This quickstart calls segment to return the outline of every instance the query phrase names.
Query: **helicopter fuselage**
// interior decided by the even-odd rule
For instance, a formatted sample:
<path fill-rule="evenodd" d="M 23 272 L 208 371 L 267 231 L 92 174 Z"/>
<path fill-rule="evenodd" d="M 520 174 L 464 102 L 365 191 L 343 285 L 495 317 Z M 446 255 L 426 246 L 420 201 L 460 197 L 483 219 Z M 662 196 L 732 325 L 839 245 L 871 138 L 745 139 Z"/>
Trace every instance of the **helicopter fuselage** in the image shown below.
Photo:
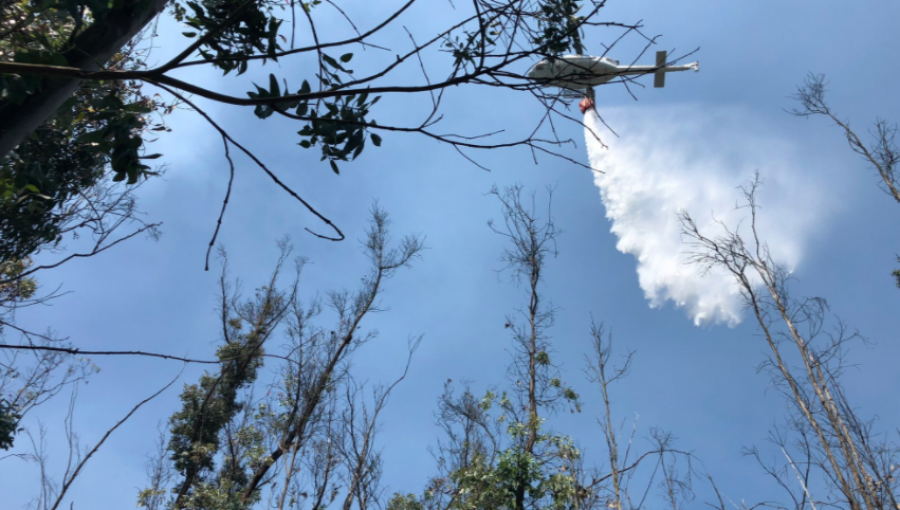
<path fill-rule="evenodd" d="M 666 66 L 666 52 L 658 52 L 657 57 L 657 65 L 630 65 L 622 66 L 619 62 L 608 57 L 603 57 L 584 55 L 567 55 L 551 59 L 544 59 L 533 66 L 527 73 L 527 77 L 543 85 L 553 86 L 571 90 L 581 90 L 607 83 L 618 77 L 649 74 L 654 74 L 655 78 L 654 85 L 661 88 L 664 84 L 664 73 L 690 70 L 699 71 L 699 62 L 694 62 L 686 65 L 674 66 Z"/>

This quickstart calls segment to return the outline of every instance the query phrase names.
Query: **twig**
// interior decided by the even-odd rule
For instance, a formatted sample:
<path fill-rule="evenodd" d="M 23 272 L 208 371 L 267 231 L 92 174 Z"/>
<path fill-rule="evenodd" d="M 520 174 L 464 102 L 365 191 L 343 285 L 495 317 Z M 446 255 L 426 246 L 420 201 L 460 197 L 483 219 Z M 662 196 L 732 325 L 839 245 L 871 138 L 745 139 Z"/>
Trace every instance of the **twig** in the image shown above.
<path fill-rule="evenodd" d="M 812 510 L 816 510 L 813 498 L 809 492 L 807 486 L 802 479 L 799 472 L 796 467 L 793 461 L 789 455 L 782 446 L 781 450 L 794 472 L 797 479 L 804 491 L 806 495 Z"/>
<path fill-rule="evenodd" d="M 230 155 L 228 140 L 223 134 L 223 140 L 225 152 L 225 156 L 229 164 L 230 174 L 226 194 L 224 198 L 221 211 L 217 221 L 216 227 L 213 235 L 210 241 L 206 255 L 205 266 L 205 271 L 209 271 L 209 260 L 211 252 L 217 238 L 231 193 L 235 172 L 234 163 Z"/>
<path fill-rule="evenodd" d="M 84 466 L 103 444 L 112 433 L 135 413 L 139 408 L 159 395 L 171 386 L 176 381 L 181 377 L 180 373 L 175 378 L 151 396 L 143 400 L 133 407 L 127 415 L 116 423 L 113 427 L 109 429 L 93 448 L 87 454 L 81 461 L 68 479 L 64 480 L 60 493 L 50 510 L 56 510 L 63 499 L 67 491 Z"/>
<path fill-rule="evenodd" d="M 227 140 L 237 147 L 249 157 L 280 187 L 300 202 L 309 211 L 330 227 L 337 233 L 339 237 L 332 237 L 316 233 L 308 228 L 303 228 L 309 233 L 319 238 L 334 241 L 341 241 L 345 239 L 343 232 L 327 218 L 320 213 L 294 191 L 286 185 L 251 152 L 233 139 L 230 135 L 206 114 L 203 110 L 199 109 L 196 105 L 181 94 L 166 86 L 160 83 L 153 83 L 180 99 L 193 108 L 202 116 Z"/>

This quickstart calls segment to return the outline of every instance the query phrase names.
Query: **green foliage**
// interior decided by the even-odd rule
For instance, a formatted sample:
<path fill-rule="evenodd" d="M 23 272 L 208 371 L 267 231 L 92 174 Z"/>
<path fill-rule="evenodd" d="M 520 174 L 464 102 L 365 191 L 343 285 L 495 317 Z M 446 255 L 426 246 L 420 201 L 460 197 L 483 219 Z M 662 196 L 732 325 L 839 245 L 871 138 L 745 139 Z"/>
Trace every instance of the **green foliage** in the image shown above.
<path fill-rule="evenodd" d="M 94 187 L 111 171 L 114 180 L 135 184 L 139 178 L 156 175 L 142 160 L 154 159 L 160 155 L 142 156 L 143 140 L 141 134 L 149 127 L 146 113 L 161 106 L 145 98 L 137 97 L 137 90 L 125 83 L 88 83 L 50 119 L 27 138 L 0 166 L 0 260 L 20 259 L 32 254 L 44 243 L 59 243 L 61 226 L 67 216 L 59 211 L 65 203 L 77 198 Z"/>
<path fill-rule="evenodd" d="M 67 143 L 80 150 L 95 153 L 113 168 L 117 180 L 127 179 L 134 184 L 139 176 L 148 175 L 149 167 L 140 163 L 142 143 L 141 134 L 147 120 L 140 115 L 154 111 L 153 103 L 139 94 L 139 85 L 131 83 L 92 81 L 85 82 L 80 90 L 60 107 L 55 116 L 30 138 L 46 136 L 48 129 L 60 130 L 59 137 L 78 138 Z M 30 21 L 17 30 L 9 32 L 0 43 L 0 54 L 13 56 L 13 61 L 23 63 L 66 66 L 69 62 L 66 56 L 72 52 L 70 45 L 73 37 L 82 27 L 110 10 L 120 8 L 126 4 L 120 1 L 109 2 L 65 0 L 61 2 L 27 2 L 8 8 L 8 15 L 16 15 Z M 0 107 L 4 101 L 20 104 L 30 95 L 40 90 L 44 79 L 38 76 L 1 75 L 0 80 Z M 128 48 L 113 57 L 107 66 L 113 69 L 138 69 L 145 65 Z M 20 158 L 34 157 L 38 147 L 19 155 Z M 91 16 L 84 17 L 85 8 L 89 9 Z"/>
<path fill-rule="evenodd" d="M 571 50 L 578 55 L 583 52 L 577 27 L 582 20 L 575 15 L 581 7 L 576 0 L 545 0 L 540 3 L 541 14 L 538 19 L 540 29 L 539 36 L 534 38 L 533 44 L 546 47 L 546 53 L 552 55 L 561 55 Z"/>
<path fill-rule="evenodd" d="M 41 89 L 42 80 L 39 76 L 1 75 L 0 80 L 0 98 L 8 99 L 17 104 L 22 104 L 28 96 Z M 43 47 L 31 48 L 25 46 L 15 50 L 13 61 L 19 63 L 65 66 L 68 62 L 61 54 Z M 9 42 L 3 45 L 7 46 Z"/>
<path fill-rule="evenodd" d="M 420 502 L 416 495 L 412 494 L 407 494 L 395 493 L 388 502 L 386 510 L 425 510 L 424 503 Z"/>
<path fill-rule="evenodd" d="M 370 127 L 378 125 L 376 121 L 367 119 L 370 108 L 379 101 L 380 95 L 369 100 L 369 94 L 350 95 L 317 102 L 311 107 L 310 101 L 297 97 L 311 93 L 311 85 L 305 80 L 296 92 L 290 93 L 286 80 L 283 90 L 274 74 L 270 74 L 268 88 L 255 84 L 256 91 L 247 93 L 250 98 L 273 98 L 293 96 L 285 101 L 269 105 L 257 105 L 254 112 L 259 119 L 266 119 L 276 112 L 289 113 L 308 122 L 298 133 L 303 139 L 297 144 L 304 148 L 320 146 L 322 153 L 321 161 L 328 160 L 333 171 L 339 175 L 339 170 L 336 162 L 353 160 L 360 156 L 365 146 Z M 352 74 L 352 70 L 347 70 L 333 58 L 323 53 L 323 61 L 327 64 L 322 81 L 323 85 L 340 84 L 344 74 Z M 381 146 L 381 138 L 372 132 L 369 136 L 375 146 Z M 352 58 L 352 54 L 347 53 L 340 57 L 341 62 L 348 63 Z"/>
<path fill-rule="evenodd" d="M 164 105 L 141 94 L 140 85 L 130 82 L 86 81 L 52 116 L 0 162 L 0 261 L 22 259 L 36 252 L 42 245 L 58 243 L 61 239 L 61 229 L 67 218 L 63 205 L 89 195 L 91 190 L 110 173 L 114 180 L 135 184 L 141 177 L 156 175 L 144 161 L 160 155 L 144 155 L 144 133 L 149 130 L 160 131 L 168 129 L 160 124 L 152 124 L 147 114 L 164 109 Z M 0 54 L 12 56 L 14 61 L 38 64 L 66 65 L 69 40 L 81 25 L 91 24 L 91 18 L 82 16 L 82 6 L 88 6 L 94 16 L 116 7 L 118 2 L 95 4 L 91 2 L 26 2 L 7 7 L 3 14 L 30 21 L 8 34 L 0 43 Z M 19 103 L 41 88 L 42 79 L 35 76 L 1 75 L 0 80 L 0 110 L 4 102 Z M 110 68 L 137 69 L 144 65 L 130 45 L 109 61 Z"/>
<path fill-rule="evenodd" d="M 297 133 L 301 136 L 309 138 L 298 143 L 301 147 L 308 148 L 317 145 L 321 146 L 322 154 L 321 161 L 328 159 L 334 172 L 339 173 L 335 162 L 353 160 L 360 156 L 369 137 L 375 146 L 381 146 L 381 137 L 368 131 L 370 126 L 378 126 L 376 121 L 366 119 L 370 109 L 381 97 L 376 95 L 370 102 L 367 92 L 357 96 L 346 96 L 324 102 L 324 112 L 320 113 L 316 110 L 307 110 L 307 103 L 303 102 L 297 106 L 297 116 L 309 111 L 310 122 Z"/>
<path fill-rule="evenodd" d="M 4 399 L 0 399 L 0 450 L 7 450 L 13 446 L 15 434 L 18 432 L 18 424 L 21 417 L 9 403 Z"/>
<path fill-rule="evenodd" d="M 519 508 L 551 509 L 560 510 L 570 507 L 575 495 L 576 481 L 573 474 L 566 467 L 569 461 L 577 459 L 579 453 L 568 437 L 546 434 L 539 434 L 537 453 L 527 453 L 519 443 L 500 452 L 492 464 L 484 453 L 476 453 L 467 464 L 450 473 L 448 479 L 453 489 L 444 489 L 445 493 L 451 494 L 449 508 L 461 510 L 515 510 Z M 397 508 L 404 508 L 401 504 L 420 503 L 411 496 L 402 497 L 396 494 L 392 501 L 397 501 Z M 525 498 L 520 508 L 516 502 L 516 494 L 521 489 Z M 426 492 L 424 499 L 435 498 L 434 489 Z"/>
<path fill-rule="evenodd" d="M 265 461 L 261 446 L 263 435 L 253 423 L 231 429 L 230 451 L 241 451 L 239 458 L 228 452 L 217 473 L 215 459 L 220 453 L 221 434 L 225 428 L 247 405 L 239 399 L 240 391 L 252 385 L 263 362 L 263 344 L 283 314 L 286 306 L 286 296 L 274 287 L 277 270 L 270 284 L 257 289 L 256 297 L 231 311 L 237 315 L 226 319 L 225 342 L 217 351 L 217 358 L 222 361 L 217 374 L 204 373 L 197 384 L 186 385 L 181 395 L 182 409 L 173 414 L 170 420 L 170 439 L 167 447 L 174 467 L 184 478 L 184 483 L 189 490 L 187 507 L 226 509 L 246 508 L 240 497 L 249 480 L 246 469 L 247 461 L 252 469 Z M 144 494 L 144 501 L 154 496 L 152 490 Z M 246 333 L 243 324 L 249 324 Z"/>
<path fill-rule="evenodd" d="M 184 33 L 188 38 L 204 37 L 200 52 L 202 58 L 227 74 L 233 70 L 239 75 L 248 70 L 247 56 L 266 55 L 276 61 L 280 50 L 278 30 L 282 21 L 273 15 L 274 6 L 284 7 L 280 3 L 261 0 L 247 2 L 238 0 L 222 1 L 205 0 L 201 2 L 181 1 L 175 3 L 172 10 L 177 20 L 196 30 Z M 381 137 L 368 133 L 368 128 L 378 124 L 367 119 L 370 107 L 377 103 L 380 97 L 369 98 L 367 92 L 356 96 L 347 96 L 326 100 L 311 101 L 295 97 L 280 103 L 256 106 L 254 112 L 259 119 L 267 119 L 277 112 L 288 113 L 309 122 L 297 133 L 303 138 L 298 144 L 303 148 L 320 147 L 323 161 L 328 160 L 331 170 L 339 175 L 338 162 L 353 160 L 360 156 L 369 137 L 375 146 L 381 146 Z M 341 86 L 354 71 L 344 66 L 353 60 L 353 53 L 344 53 L 337 58 L 322 52 L 319 73 L 320 91 Z M 256 90 L 247 93 L 250 98 L 275 98 L 289 95 L 300 96 L 311 93 L 312 88 L 306 79 L 295 92 L 290 92 L 286 81 L 280 83 L 275 74 L 270 74 L 268 86 L 255 85 Z M 314 1 L 300 4 L 308 11 L 322 2 Z M 234 21 L 224 28 L 224 21 L 229 18 Z"/>
<path fill-rule="evenodd" d="M 0 263 L 0 304 L 7 307 L 14 308 L 16 303 L 20 303 L 32 298 L 37 289 L 37 282 L 32 278 L 22 278 L 21 275 L 30 267 L 32 263 L 31 259 L 21 259 L 1 262 Z"/>
<path fill-rule="evenodd" d="M 484 455 L 478 453 L 469 465 L 463 467 L 452 473 L 449 478 L 453 485 L 455 496 L 450 506 L 451 509 L 470 510 L 495 508 L 499 510 L 504 509 L 514 508 L 513 479 L 510 475 L 516 475 L 518 470 L 528 471 L 531 462 L 513 452 L 504 452 L 503 463 L 502 467 L 490 465 Z"/>
<path fill-rule="evenodd" d="M 203 374 L 198 384 L 186 385 L 181 395 L 182 409 L 174 414 L 170 420 L 171 437 L 168 446 L 174 466 L 181 474 L 196 477 L 214 469 L 214 458 L 219 448 L 219 435 L 222 429 L 239 412 L 243 405 L 238 399 L 238 391 L 255 381 L 258 369 L 262 364 L 263 350 L 258 342 L 261 331 L 255 331 L 220 348 L 217 354 L 220 360 L 230 360 L 222 364 L 219 374 Z M 203 499 L 212 496 L 199 478 L 194 488 L 194 496 Z M 247 480 L 242 471 L 235 477 L 228 477 L 226 485 L 232 488 L 238 487 Z"/>
<path fill-rule="evenodd" d="M 87 109 L 90 113 L 81 120 L 100 124 L 97 129 L 85 132 L 75 138 L 74 142 L 87 144 L 88 150 L 102 155 L 109 163 L 114 174 L 113 181 L 121 181 L 127 179 L 128 184 L 136 183 L 139 177 L 147 177 L 155 174 L 150 171 L 150 166 L 143 164 L 141 160 L 159 158 L 159 154 L 141 155 L 143 140 L 140 135 L 146 125 L 146 119 L 139 114 L 152 112 L 155 105 L 146 102 L 126 103 L 115 92 L 101 97 L 94 97 Z"/>
<path fill-rule="evenodd" d="M 126 93 L 111 93 L 111 83 L 94 82 L 95 90 L 63 106 L 56 116 L 61 118 L 49 122 L 36 137 L 47 137 L 47 128 L 57 130 L 42 144 L 34 138 L 3 165 L 14 167 L 0 177 L 0 195 L 10 218 L 24 218 L 13 233 L 22 235 L 8 254 L 21 257 L 43 243 L 58 241 L 58 230 L 50 213 L 69 197 L 72 179 L 77 180 L 79 190 L 100 178 L 95 170 L 108 164 L 113 169 L 114 180 L 134 184 L 139 178 L 154 175 L 144 161 L 159 155 L 143 155 L 143 134 L 148 128 L 145 115 L 159 106 L 129 99 Z M 182 34 L 197 46 L 201 60 L 228 73 L 244 74 L 252 60 L 276 60 L 287 40 L 280 32 L 287 3 L 275 0 L 172 0 L 169 10 L 176 20 L 188 28 Z M 31 64 L 67 65 L 67 55 L 79 53 L 72 45 L 78 34 L 93 23 L 100 22 L 109 12 L 134 5 L 122 0 L 47 0 L 36 2 L 21 0 L 5 3 L 4 14 L 25 20 L 22 27 L 10 32 L 0 44 L 0 54 Z M 379 147 L 383 139 L 369 131 L 379 125 L 368 114 L 380 97 L 369 98 L 367 93 L 310 101 L 300 97 L 314 90 L 306 80 L 292 98 L 281 103 L 255 106 L 255 114 L 262 120 L 277 112 L 287 113 L 308 122 L 299 132 L 301 148 L 318 147 L 333 172 L 340 173 L 339 163 L 360 157 L 368 141 Z M 571 47 L 580 48 L 576 27 L 579 4 L 574 0 L 541 0 L 527 16 L 540 29 L 528 31 L 540 54 L 559 54 Z M 507 20 L 499 13 L 488 26 L 462 30 L 462 37 L 447 35 L 443 47 L 452 53 L 458 70 L 475 64 L 494 51 L 505 22 L 521 23 L 519 16 Z M 334 55 L 319 51 L 318 90 L 325 91 L 343 87 L 354 72 L 346 66 L 353 61 L 354 53 Z M 4 75 L 0 77 L 0 102 L 20 103 L 40 89 L 44 79 L 36 76 Z M 252 98 L 270 98 L 288 95 L 287 83 L 270 74 L 268 87 L 259 86 L 247 95 Z M 50 141 L 66 149 L 51 162 Z M 138 69 L 143 64 L 119 65 L 114 61 L 106 66 L 111 69 Z M 299 4 L 308 13 L 323 2 L 316 0 Z M 64 176 L 52 168 L 63 166 L 70 171 Z"/>
<path fill-rule="evenodd" d="M 297 502 L 319 489 L 332 495 L 328 505 L 337 498 L 339 482 L 357 474 L 364 485 L 371 488 L 380 466 L 379 453 L 370 447 L 378 413 L 390 389 L 382 393 L 375 410 L 356 403 L 355 393 L 359 388 L 345 370 L 355 349 L 376 335 L 359 332 L 361 319 L 374 307 L 382 282 L 417 256 L 422 247 L 421 239 L 407 236 L 395 246 L 388 246 L 388 216 L 375 206 L 364 250 L 373 265 L 357 293 L 331 292 L 329 300 L 339 315 L 336 327 L 326 329 L 313 324 L 323 308 L 317 299 L 304 307 L 297 295 L 302 259 L 297 261 L 297 279 L 284 291 L 276 289 L 279 273 L 291 248 L 284 242 L 280 243 L 282 255 L 268 284 L 257 289 L 255 298 L 240 302 L 222 278 L 222 319 L 224 343 L 216 354 L 221 361 L 218 373 L 205 373 L 196 384 L 186 385 L 181 395 L 182 407 L 170 418 L 170 436 L 159 464 L 182 475 L 156 479 L 138 495 L 141 507 L 156 508 L 165 494 L 160 492 L 175 477 L 173 506 L 178 508 L 219 509 L 243 509 L 255 506 L 272 486 L 273 475 L 280 478 L 285 469 L 293 473 L 325 472 L 323 479 L 311 481 L 314 489 L 290 481 L 290 503 L 283 508 L 298 508 Z M 252 387 L 264 360 L 263 344 L 283 320 L 290 344 L 285 355 L 271 355 L 286 362 L 277 371 L 280 380 L 267 384 L 268 392 L 254 399 Z M 362 426 L 365 446 L 358 459 L 343 455 L 344 440 L 357 441 Z"/>
<path fill-rule="evenodd" d="M 204 0 L 199 2 L 195 1 L 178 1 L 173 3 L 172 10 L 176 20 L 196 30 L 182 33 L 185 37 L 192 38 L 212 33 L 213 37 L 205 37 L 199 51 L 204 59 L 227 74 L 233 70 L 239 75 L 247 71 L 249 65 L 242 57 L 259 54 L 267 55 L 276 60 L 275 53 L 281 50 L 278 31 L 283 21 L 271 14 L 274 6 L 284 7 L 280 3 L 263 0 Z M 231 17 L 233 22 L 225 26 L 224 22 Z"/>
<path fill-rule="evenodd" d="M 54 212 L 60 205 L 80 191 L 93 185 L 103 175 L 103 160 L 99 153 L 89 150 L 88 144 L 75 141 L 66 129 L 58 129 L 52 122 L 40 128 L 17 148 L 12 158 L 0 167 L 0 260 L 18 259 L 35 252 L 42 244 L 60 242 L 60 222 Z"/>
<path fill-rule="evenodd" d="M 516 325 L 512 318 L 507 318 L 507 328 L 512 334 L 514 356 L 507 373 L 514 382 L 503 392 L 487 391 L 482 398 L 475 398 L 468 388 L 460 397 L 454 397 L 449 381 L 440 402 L 440 423 L 448 434 L 449 443 L 441 445 L 439 464 L 443 476 L 434 478 L 424 494 L 423 501 L 439 500 L 429 507 L 464 510 L 515 510 L 534 509 L 561 510 L 579 507 L 579 501 L 585 497 L 579 490 L 580 453 L 570 437 L 545 430 L 546 417 L 561 405 L 580 411 L 579 395 L 560 380 L 559 369 L 552 364 L 550 353 L 552 346 L 547 332 L 553 323 L 553 307 L 543 303 L 538 291 L 548 255 L 556 254 L 554 240 L 560 232 L 554 225 L 551 217 L 542 220 L 536 217 L 533 199 L 523 200 L 520 186 L 513 186 L 502 193 L 492 190 L 501 203 L 506 229 L 492 229 L 508 238 L 512 246 L 502 255 L 517 282 L 528 282 L 529 307 L 525 313 L 527 326 Z"/>

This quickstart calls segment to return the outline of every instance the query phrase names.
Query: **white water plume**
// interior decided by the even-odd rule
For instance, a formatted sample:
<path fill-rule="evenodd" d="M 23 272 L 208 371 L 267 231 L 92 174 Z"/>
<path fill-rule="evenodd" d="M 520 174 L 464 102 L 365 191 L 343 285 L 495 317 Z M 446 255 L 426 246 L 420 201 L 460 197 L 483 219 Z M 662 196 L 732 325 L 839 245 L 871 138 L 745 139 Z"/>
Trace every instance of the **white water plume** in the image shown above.
<path fill-rule="evenodd" d="M 709 235 L 722 233 L 720 221 L 735 230 L 747 216 L 747 209 L 736 209 L 743 201 L 740 186 L 749 184 L 755 171 L 759 171 L 764 182 L 757 198 L 761 208 L 758 226 L 776 261 L 792 270 L 800 260 L 804 243 L 816 217 L 822 218 L 816 192 L 798 177 L 792 149 L 750 113 L 736 108 L 720 109 L 712 114 L 698 108 L 682 106 L 673 108 L 636 108 L 603 110 L 603 118 L 621 136 L 617 139 L 599 122 L 595 112 L 585 115 L 587 149 L 592 167 L 603 171 L 594 173 L 613 233 L 618 237 L 617 250 L 636 256 L 639 283 L 652 308 L 670 301 L 683 308 L 696 325 L 712 322 L 734 326 L 742 320 L 742 302 L 734 278 L 718 269 L 701 275 L 698 266 L 686 262 L 692 247 L 683 244 L 678 213 L 683 210 L 689 212 L 702 232 Z M 607 148 L 598 142 L 589 130 L 600 135 Z"/>

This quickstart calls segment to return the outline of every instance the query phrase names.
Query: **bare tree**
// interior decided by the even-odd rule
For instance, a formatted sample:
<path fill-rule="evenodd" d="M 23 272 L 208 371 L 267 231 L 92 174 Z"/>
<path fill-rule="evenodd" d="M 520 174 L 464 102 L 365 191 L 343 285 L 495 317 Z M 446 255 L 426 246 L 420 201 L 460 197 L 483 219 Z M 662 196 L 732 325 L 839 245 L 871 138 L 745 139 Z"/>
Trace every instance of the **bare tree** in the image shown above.
<path fill-rule="evenodd" d="M 803 107 L 790 111 L 795 115 L 806 117 L 814 115 L 821 115 L 829 118 L 843 131 L 851 150 L 862 157 L 870 166 L 876 170 L 881 179 L 880 187 L 900 204 L 900 183 L 898 179 L 897 167 L 900 162 L 900 149 L 897 145 L 896 138 L 899 127 L 883 119 L 875 119 L 874 130 L 869 132 L 874 141 L 867 146 L 850 126 L 849 121 L 841 119 L 830 107 L 826 101 L 826 84 L 824 75 L 809 74 L 803 86 L 799 87 L 794 97 Z M 900 268 L 892 272 L 898 288 L 900 288 Z M 899 263 L 900 256 L 896 256 Z"/>
<path fill-rule="evenodd" d="M 769 373 L 774 387 L 783 394 L 791 412 L 783 427 L 772 432 L 771 440 L 783 453 L 785 462 L 765 463 L 755 448 L 748 450 L 789 494 L 795 509 L 834 507 L 855 510 L 898 509 L 897 482 L 893 473 L 897 465 L 898 445 L 876 430 L 874 419 L 863 418 L 848 396 L 840 378 L 846 369 L 846 353 L 849 343 L 861 338 L 838 319 L 832 317 L 824 298 L 796 298 L 790 291 L 790 273 L 773 259 L 757 224 L 758 207 L 756 197 L 761 182 L 757 176 L 744 192 L 745 206 L 749 212 L 749 226 L 743 231 L 720 224 L 720 232 L 701 232 L 687 211 L 681 215 L 684 234 L 694 248 L 691 260 L 705 269 L 721 268 L 733 277 L 769 348 L 769 359 L 760 367 Z"/>
<path fill-rule="evenodd" d="M 897 126 L 883 119 L 877 119 L 874 124 L 874 130 L 871 134 L 875 142 L 867 146 L 850 127 L 848 120 L 843 120 L 831 109 L 826 100 L 826 87 L 825 76 L 821 74 L 810 74 L 803 85 L 799 87 L 793 98 L 801 104 L 801 108 L 790 110 L 794 115 L 806 117 L 817 115 L 828 117 L 844 132 L 850 148 L 876 170 L 881 178 L 884 191 L 900 203 L 900 184 L 898 180 L 897 167 L 900 162 L 900 151 L 896 143 Z"/>
<path fill-rule="evenodd" d="M 695 497 L 693 478 L 697 473 L 693 453 L 675 448 L 675 439 L 672 434 L 659 428 L 651 428 L 649 436 L 651 448 L 641 448 L 635 444 L 638 428 L 638 418 L 634 419 L 630 431 L 626 434 L 624 429 L 625 421 L 615 419 L 612 406 L 612 388 L 628 376 L 633 361 L 634 351 L 627 351 L 618 362 L 614 359 L 613 338 L 603 324 L 592 323 L 591 328 L 592 354 L 586 357 L 585 371 L 589 381 L 596 385 L 602 405 L 602 415 L 596 419 L 606 447 L 605 456 L 606 464 L 605 468 L 586 470 L 585 494 L 592 496 L 595 504 L 603 508 L 612 508 L 622 510 L 635 510 L 647 507 L 650 503 L 651 491 L 658 488 L 661 501 L 657 502 L 676 510 L 693 501 Z"/>
<path fill-rule="evenodd" d="M 105 431 L 98 441 L 90 448 L 82 446 L 79 434 L 75 432 L 73 424 L 77 391 L 77 386 L 73 386 L 66 417 L 64 421 L 68 452 L 64 473 L 58 482 L 52 475 L 48 463 L 50 456 L 45 444 L 46 430 L 42 423 L 38 423 L 37 439 L 30 430 L 26 430 L 26 435 L 31 439 L 32 453 L 15 454 L 14 457 L 37 464 L 40 474 L 40 489 L 30 505 L 37 510 L 57 510 L 64 500 L 69 490 L 88 462 L 114 432 L 127 421 L 144 405 L 158 396 L 171 386 L 179 378 L 177 377 L 150 396 L 142 400 L 132 407 L 128 413 Z"/>
<path fill-rule="evenodd" d="M 676 510 L 691 499 L 692 454 L 674 449 L 672 436 L 659 430 L 651 431 L 651 448 L 644 449 L 633 444 L 637 427 L 624 445 L 611 410 L 611 385 L 625 376 L 632 356 L 627 355 L 622 366 L 613 367 L 611 341 L 600 326 L 591 327 L 594 355 L 588 358 L 588 378 L 599 385 L 600 396 L 606 404 L 599 423 L 606 443 L 606 469 L 590 467 L 575 439 L 555 431 L 548 424 L 555 413 L 567 407 L 572 413 L 581 411 L 581 399 L 574 389 L 563 381 L 563 368 L 552 361 L 553 345 L 549 333 L 556 313 L 543 294 L 543 281 L 548 261 L 557 254 L 555 240 L 561 233 L 551 217 L 551 198 L 539 201 L 536 194 L 525 194 L 520 185 L 501 190 L 493 189 L 491 194 L 499 200 L 504 221 L 490 224 L 491 229 L 508 239 L 508 246 L 501 257 L 514 282 L 523 287 L 527 305 L 506 319 L 505 327 L 511 334 L 514 348 L 507 374 L 507 388 L 491 388 L 479 398 L 468 381 L 457 394 L 451 380 L 447 380 L 436 417 L 444 436 L 434 453 L 439 473 L 431 479 L 421 497 L 410 494 L 395 493 L 386 506 L 392 510 L 484 510 L 500 508 L 517 509 L 586 510 L 604 508 L 635 509 L 648 507 L 651 490 L 659 488 L 664 503 Z"/>

